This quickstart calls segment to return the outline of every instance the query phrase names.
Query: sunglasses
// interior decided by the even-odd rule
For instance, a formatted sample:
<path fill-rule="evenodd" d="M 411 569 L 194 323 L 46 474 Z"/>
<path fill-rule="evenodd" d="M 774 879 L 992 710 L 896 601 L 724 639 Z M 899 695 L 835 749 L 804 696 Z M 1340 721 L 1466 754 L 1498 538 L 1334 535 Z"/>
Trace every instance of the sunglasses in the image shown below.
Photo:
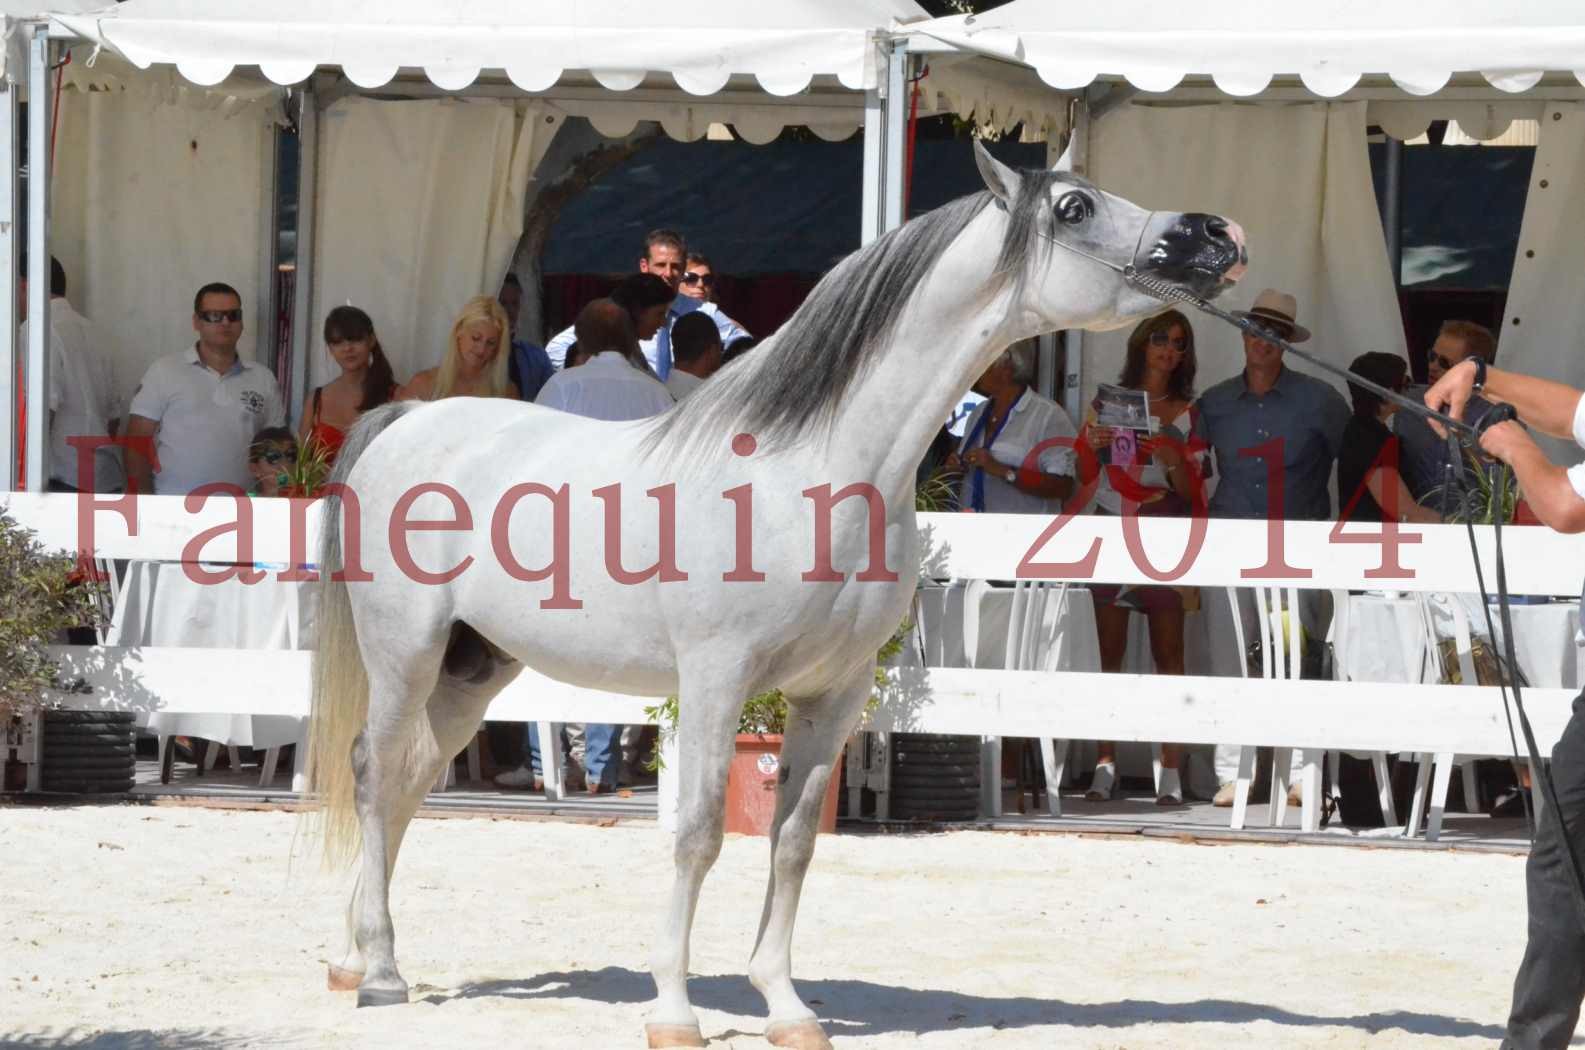
<path fill-rule="evenodd" d="M 1428 363 L 1436 362 L 1444 371 L 1452 369 L 1459 362 L 1451 360 L 1444 355 L 1437 354 L 1433 351 L 1427 351 L 1427 357 Z"/>
<path fill-rule="evenodd" d="M 254 461 L 262 461 L 273 466 L 290 460 L 295 457 L 288 450 L 273 449 L 257 454 L 253 457 Z"/>
<path fill-rule="evenodd" d="M 1180 352 L 1185 352 L 1188 345 L 1187 337 L 1171 338 L 1166 330 L 1159 330 L 1151 333 L 1149 339 L 1150 345 L 1159 347 L 1168 346 Z"/>
<path fill-rule="evenodd" d="M 715 284 L 715 279 L 713 275 L 707 273 L 703 274 L 692 272 L 685 272 L 680 279 L 682 284 L 690 285 L 699 284 L 705 287 L 711 287 Z"/>
<path fill-rule="evenodd" d="M 209 324 L 234 323 L 240 323 L 243 318 L 243 311 L 239 308 L 226 310 L 209 310 L 199 311 L 197 315 L 201 321 Z"/>

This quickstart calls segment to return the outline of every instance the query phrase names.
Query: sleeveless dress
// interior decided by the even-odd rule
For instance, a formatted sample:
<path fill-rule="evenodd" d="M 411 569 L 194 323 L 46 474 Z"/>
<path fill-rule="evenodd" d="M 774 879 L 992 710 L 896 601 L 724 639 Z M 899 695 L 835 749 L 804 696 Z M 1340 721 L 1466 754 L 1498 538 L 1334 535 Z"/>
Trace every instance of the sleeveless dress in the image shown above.
<path fill-rule="evenodd" d="M 322 450 L 328 464 L 333 464 L 345 440 L 346 434 L 345 429 L 323 422 L 320 417 L 323 387 L 314 389 L 311 412 L 311 425 L 307 441 L 317 446 Z"/>
<path fill-rule="evenodd" d="M 1151 460 L 1136 470 L 1114 465 L 1101 465 L 1095 500 L 1097 513 L 1122 515 L 1125 499 L 1136 505 L 1135 513 L 1141 516 L 1186 516 L 1194 512 L 1192 506 L 1169 485 L 1164 468 Z M 1143 612 L 1177 610 L 1191 611 L 1198 608 L 1198 589 L 1193 587 L 1101 585 L 1091 584 L 1089 588 L 1096 605 L 1117 604 Z M 1184 442 L 1190 442 L 1198 412 L 1193 405 L 1186 406 L 1170 420 L 1160 420 L 1158 434 Z M 1195 451 L 1191 443 L 1189 455 L 1199 461 L 1204 461 L 1204 451 Z M 1096 422 L 1093 408 L 1083 428 L 1085 432 Z M 1081 432 L 1081 440 L 1087 439 L 1087 433 Z"/>

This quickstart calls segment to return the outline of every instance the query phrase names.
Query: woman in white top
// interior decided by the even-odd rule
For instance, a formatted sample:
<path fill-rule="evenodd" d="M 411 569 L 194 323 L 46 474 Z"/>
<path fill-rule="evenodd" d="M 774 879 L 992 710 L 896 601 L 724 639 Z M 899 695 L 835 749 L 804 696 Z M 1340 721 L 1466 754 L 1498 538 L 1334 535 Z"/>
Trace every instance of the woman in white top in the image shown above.
<path fill-rule="evenodd" d="M 1029 357 L 1014 347 L 995 360 L 975 383 L 973 389 L 987 398 L 970 414 L 962 441 L 944 464 L 946 471 L 963 474 L 959 487 L 960 507 L 964 511 L 1055 514 L 1074 489 L 1074 455 L 1072 443 L 1078 432 L 1061 406 L 1029 389 Z"/>
<path fill-rule="evenodd" d="M 1147 392 L 1156 433 L 1138 439 L 1134 465 L 1101 465 L 1096 498 L 1098 513 L 1183 516 L 1195 509 L 1204 514 L 1204 494 L 1192 462 L 1187 462 L 1185 440 L 1193 431 L 1191 406 L 1196 365 L 1193 331 L 1186 317 L 1176 309 L 1145 320 L 1130 334 L 1120 387 Z M 1186 606 L 1198 602 L 1193 589 L 1162 586 L 1123 588 L 1113 584 L 1092 587 L 1103 672 L 1120 672 L 1126 650 L 1130 614 L 1137 611 L 1147 616 L 1152 654 L 1157 673 L 1183 675 L 1184 625 Z M 1180 774 L 1181 746 L 1162 744 L 1162 778 L 1156 802 L 1163 806 L 1183 803 Z M 1101 741 L 1093 780 L 1086 797 L 1094 802 L 1112 798 L 1116 786 L 1115 745 Z M 1115 430 L 1095 425 L 1093 413 L 1084 428 L 1083 439 L 1103 458 L 1114 447 Z"/>

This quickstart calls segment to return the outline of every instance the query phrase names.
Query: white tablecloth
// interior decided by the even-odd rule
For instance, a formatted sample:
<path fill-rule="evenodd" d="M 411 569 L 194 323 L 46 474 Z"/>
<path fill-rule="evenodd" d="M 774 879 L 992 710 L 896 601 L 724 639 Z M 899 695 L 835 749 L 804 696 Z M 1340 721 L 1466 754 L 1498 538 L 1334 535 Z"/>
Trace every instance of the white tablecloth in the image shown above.
<path fill-rule="evenodd" d="M 1441 671 L 1427 644 L 1419 598 L 1367 594 L 1351 596 L 1348 620 L 1341 643 L 1339 672 L 1349 680 L 1387 682 L 1436 682 Z M 1510 612 L 1514 628 L 1516 658 L 1527 683 L 1539 687 L 1579 688 L 1581 684 L 1581 651 L 1574 641 L 1579 624 L 1579 602 L 1569 601 L 1532 605 L 1511 605 Z M 1441 637 L 1452 637 L 1452 603 L 1457 602 L 1469 620 L 1471 635 L 1485 636 L 1487 632 L 1478 595 L 1430 595 L 1433 627 Z M 1496 607 L 1491 611 L 1500 641 L 1502 627 Z"/>
<path fill-rule="evenodd" d="M 233 578 L 217 585 L 192 581 L 179 563 L 133 562 L 127 568 L 106 637 L 107 645 L 211 648 L 304 649 L 312 636 L 313 584 L 279 581 L 273 571 L 251 586 Z M 139 715 L 139 723 L 156 734 L 193 736 L 223 744 L 267 748 L 296 742 L 303 723 L 297 717 L 262 715 L 153 714 Z"/>

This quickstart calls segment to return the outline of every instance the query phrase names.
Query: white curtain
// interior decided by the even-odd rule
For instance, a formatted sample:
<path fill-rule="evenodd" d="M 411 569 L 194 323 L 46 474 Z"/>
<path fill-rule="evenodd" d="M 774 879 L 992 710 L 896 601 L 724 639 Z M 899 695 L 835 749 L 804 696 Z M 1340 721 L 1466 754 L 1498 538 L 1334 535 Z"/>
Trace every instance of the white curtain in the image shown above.
<path fill-rule="evenodd" d="M 322 339 L 322 319 L 335 306 L 351 303 L 368 312 L 400 383 L 438 363 L 455 316 L 468 297 L 495 293 L 509 266 L 522 231 L 525 195 L 533 172 L 563 120 L 563 113 L 546 103 L 502 100 L 381 101 L 350 97 L 331 106 L 321 117 L 321 145 L 309 378 L 314 387 L 337 375 Z"/>
<path fill-rule="evenodd" d="M 1561 381 L 1577 388 L 1585 388 L 1585 338 L 1585 298 L 1580 295 L 1580 274 L 1585 271 L 1585 118 L 1585 104 L 1549 102 L 1540 123 L 1539 137 L 1499 343 L 1498 362 L 1501 367 Z M 1580 455 L 1570 442 L 1549 440 L 1553 452 L 1571 463 Z"/>
<path fill-rule="evenodd" d="M 1405 339 L 1372 184 L 1366 141 L 1365 103 L 1221 104 L 1181 107 L 1127 105 L 1101 118 L 1092 128 L 1090 174 L 1100 187 L 1152 209 L 1211 212 L 1234 218 L 1247 231 L 1250 273 L 1218 302 L 1225 308 L 1247 308 L 1259 291 L 1270 286 L 1297 296 L 1299 322 L 1314 333 L 1304 348 L 1344 367 L 1365 350 L 1405 354 Z M 1243 350 L 1237 329 L 1198 313 L 1190 318 L 1196 334 L 1199 391 L 1243 370 Z M 1128 329 L 1084 335 L 1085 404 L 1099 382 L 1115 382 L 1123 366 Z M 1296 370 L 1321 374 L 1305 362 L 1289 361 Z M 1347 396 L 1344 383 L 1332 382 Z"/>
<path fill-rule="evenodd" d="M 69 300 L 111 339 L 116 388 L 124 406 L 153 359 L 193 345 L 192 298 L 198 287 L 213 280 L 228 283 L 241 292 L 246 318 L 240 352 L 253 358 L 261 292 L 266 289 L 262 247 L 266 165 L 271 157 L 271 130 L 262 109 L 238 114 L 161 101 L 156 93 L 133 90 L 62 92 L 52 188 L 52 251 L 67 271 Z"/>

